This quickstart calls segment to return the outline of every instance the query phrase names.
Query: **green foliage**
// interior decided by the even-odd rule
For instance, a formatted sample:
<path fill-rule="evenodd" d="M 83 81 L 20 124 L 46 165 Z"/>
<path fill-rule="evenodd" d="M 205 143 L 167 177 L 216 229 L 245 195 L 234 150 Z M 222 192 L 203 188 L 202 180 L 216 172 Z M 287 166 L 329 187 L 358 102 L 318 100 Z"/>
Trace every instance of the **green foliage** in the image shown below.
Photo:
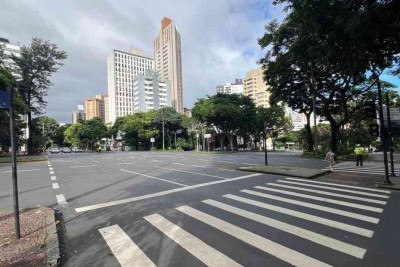
<path fill-rule="evenodd" d="M 44 116 L 40 117 L 37 117 L 32 120 L 32 125 L 33 133 L 32 131 L 33 145 L 34 143 L 33 150 L 35 153 L 38 152 L 43 151 L 47 148 L 46 144 L 53 144 L 58 132 L 60 128 L 58 122 L 51 118 Z"/>

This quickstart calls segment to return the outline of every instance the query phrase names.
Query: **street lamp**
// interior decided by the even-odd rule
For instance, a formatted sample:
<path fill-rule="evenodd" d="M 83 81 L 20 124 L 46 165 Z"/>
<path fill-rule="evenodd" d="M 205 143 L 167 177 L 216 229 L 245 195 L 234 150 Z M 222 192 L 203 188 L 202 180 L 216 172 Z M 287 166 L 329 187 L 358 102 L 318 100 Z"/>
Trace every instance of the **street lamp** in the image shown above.
<path fill-rule="evenodd" d="M 266 125 L 266 123 L 264 123 L 263 139 L 264 149 L 265 161 L 265 165 L 268 165 L 267 148 L 267 136 L 268 130 L 270 130 Z"/>

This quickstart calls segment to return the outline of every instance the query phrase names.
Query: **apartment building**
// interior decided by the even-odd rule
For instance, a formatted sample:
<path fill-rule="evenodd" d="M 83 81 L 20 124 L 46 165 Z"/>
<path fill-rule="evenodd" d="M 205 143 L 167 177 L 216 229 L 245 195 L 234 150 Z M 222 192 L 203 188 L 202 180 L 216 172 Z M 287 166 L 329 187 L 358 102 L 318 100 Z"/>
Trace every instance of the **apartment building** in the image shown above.
<path fill-rule="evenodd" d="M 243 92 L 243 80 L 241 79 L 235 79 L 235 82 L 233 83 L 227 83 L 223 85 L 220 85 L 216 86 L 216 89 L 217 93 L 230 94 L 242 94 Z"/>
<path fill-rule="evenodd" d="M 19 57 L 21 52 L 21 48 L 19 44 L 15 43 L 11 43 L 8 39 L 1 37 L 0 38 L 0 45 L 1 49 L 3 52 L 3 56 L 2 60 L 5 67 L 11 72 L 13 76 L 17 79 L 21 78 L 18 67 L 12 59 L 12 55 L 13 56 Z"/>
<path fill-rule="evenodd" d="M 154 40 L 153 42 L 155 69 L 163 80 L 170 80 L 171 82 L 172 96 L 172 104 L 176 111 L 182 113 L 184 112 L 183 103 L 183 95 L 182 72 L 181 40 L 181 38 L 177 28 L 171 19 L 167 18 L 163 18 L 161 25 L 160 32 Z"/>
<path fill-rule="evenodd" d="M 269 107 L 269 100 L 270 94 L 267 89 L 268 89 L 268 85 L 264 82 L 263 77 L 263 71 L 262 67 L 257 69 L 253 70 L 246 73 L 246 75 L 244 79 L 243 88 L 243 94 L 252 98 L 256 105 L 256 106 Z"/>
<path fill-rule="evenodd" d="M 100 95 L 96 95 L 95 98 L 87 98 L 85 101 L 85 118 L 86 120 L 90 120 L 96 117 L 102 119 L 104 123 L 105 121 L 105 105 L 104 96 Z"/>
<path fill-rule="evenodd" d="M 77 121 L 85 120 L 85 115 L 84 106 L 82 105 L 77 105 L 77 109 L 76 110 L 72 112 L 72 124 L 79 122 Z"/>
<path fill-rule="evenodd" d="M 125 52 L 114 49 L 107 59 L 108 87 L 108 121 L 106 122 L 115 123 L 116 118 L 132 114 L 134 113 L 134 92 L 133 90 L 135 77 L 139 75 L 144 75 L 146 70 L 153 69 L 154 63 L 153 59 L 145 56 L 143 50 L 134 48 L 132 48 L 129 52 Z"/>

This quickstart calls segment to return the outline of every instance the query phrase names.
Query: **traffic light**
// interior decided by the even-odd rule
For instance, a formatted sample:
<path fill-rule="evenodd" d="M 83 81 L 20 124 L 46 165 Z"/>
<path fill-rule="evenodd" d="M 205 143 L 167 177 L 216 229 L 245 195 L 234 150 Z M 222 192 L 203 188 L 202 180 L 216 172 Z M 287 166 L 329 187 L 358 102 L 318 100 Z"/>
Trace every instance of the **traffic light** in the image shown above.
<path fill-rule="evenodd" d="M 379 125 L 377 124 L 370 124 L 369 127 L 369 132 L 372 136 L 377 137 L 379 136 Z"/>
<path fill-rule="evenodd" d="M 371 101 L 366 101 L 365 104 L 364 108 L 365 116 L 368 118 L 376 119 L 376 111 L 375 100 Z"/>

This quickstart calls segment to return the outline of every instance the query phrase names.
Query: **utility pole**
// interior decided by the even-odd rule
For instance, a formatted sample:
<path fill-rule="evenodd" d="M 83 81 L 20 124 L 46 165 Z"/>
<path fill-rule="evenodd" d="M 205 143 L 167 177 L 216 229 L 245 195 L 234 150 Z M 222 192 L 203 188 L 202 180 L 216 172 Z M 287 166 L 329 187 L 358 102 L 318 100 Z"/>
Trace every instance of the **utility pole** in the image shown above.
<path fill-rule="evenodd" d="M 199 152 L 199 135 L 196 130 L 196 151 Z"/>
<path fill-rule="evenodd" d="M 14 121 L 14 89 L 10 87 L 10 106 L 9 110 L 10 122 L 10 131 L 12 155 L 12 173 L 13 191 L 14 209 L 15 225 L 16 239 L 20 239 L 21 235 L 20 234 L 20 229 L 19 206 L 18 193 L 17 170 L 17 165 L 16 156 L 18 148 L 17 148 L 15 132 Z"/>
<path fill-rule="evenodd" d="M 45 131 L 44 119 L 43 118 L 42 128 L 42 132 L 43 146 L 43 153 L 44 153 L 46 149 L 44 148 L 46 147 L 45 144 L 45 135 L 44 131 Z"/>
<path fill-rule="evenodd" d="M 387 111 L 388 127 L 388 136 L 390 149 L 390 153 L 391 171 L 390 176 L 394 177 L 395 175 L 394 167 L 393 152 L 394 152 L 393 145 L 392 128 L 391 124 L 390 111 L 389 96 L 387 91 L 386 93 L 386 107 Z"/>
<path fill-rule="evenodd" d="M 383 104 L 382 95 L 381 84 L 379 78 L 379 76 L 377 76 L 378 96 L 379 113 L 380 127 L 380 138 L 383 145 L 384 166 L 385 168 L 385 180 L 382 184 L 392 184 L 392 183 L 389 178 L 388 162 L 387 155 L 387 154 L 386 133 L 384 125 L 383 110 Z"/>
<path fill-rule="evenodd" d="M 267 132 L 268 130 L 265 124 L 264 125 L 264 131 L 263 135 L 264 139 L 263 144 L 264 142 L 264 151 L 265 161 L 265 165 L 268 165 L 267 149 Z"/>
<path fill-rule="evenodd" d="M 164 115 L 164 111 L 165 110 L 161 109 L 162 113 L 162 140 L 163 152 L 165 149 L 165 128 Z"/>

